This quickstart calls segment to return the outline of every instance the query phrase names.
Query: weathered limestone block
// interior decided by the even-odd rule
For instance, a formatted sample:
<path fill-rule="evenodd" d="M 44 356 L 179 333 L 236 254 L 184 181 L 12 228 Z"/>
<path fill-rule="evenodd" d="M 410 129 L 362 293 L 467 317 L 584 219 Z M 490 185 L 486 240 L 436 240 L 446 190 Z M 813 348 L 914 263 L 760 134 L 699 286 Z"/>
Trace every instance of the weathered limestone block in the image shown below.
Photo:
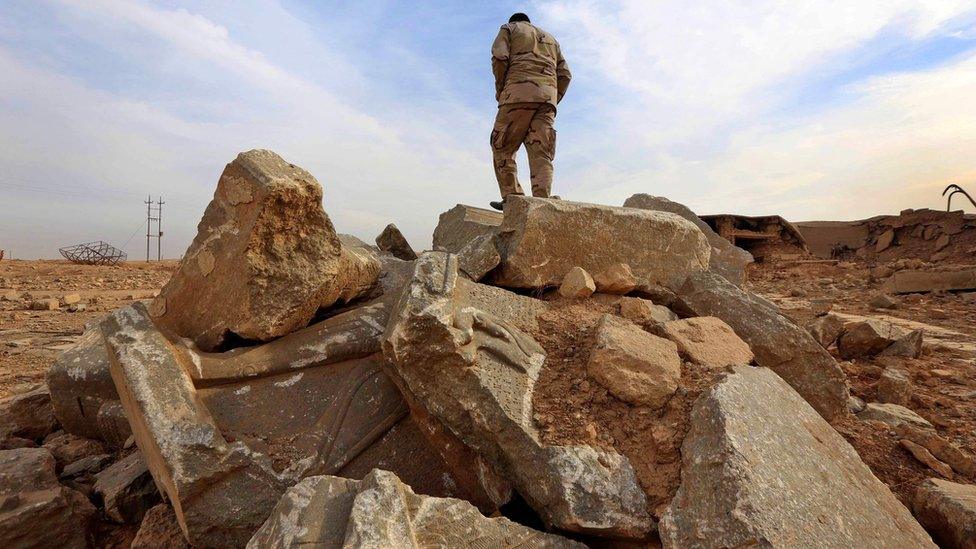
<path fill-rule="evenodd" d="M 648 333 L 629 321 L 610 315 L 604 315 L 596 327 L 595 345 L 591 351 L 586 372 L 618 399 L 637 405 L 646 405 L 656 409 L 662 407 L 677 389 L 681 371 L 681 362 L 676 345 L 672 342 Z"/>
<path fill-rule="evenodd" d="M 382 251 L 388 252 L 398 259 L 410 261 L 417 258 L 417 254 L 395 224 L 391 223 L 385 227 L 381 234 L 376 237 L 375 241 L 378 248 Z"/>
<path fill-rule="evenodd" d="M 890 403 L 903 406 L 907 406 L 910 400 L 912 392 L 912 387 L 908 372 L 902 369 L 888 367 L 882 372 L 877 385 L 877 398 L 880 403 Z"/>
<path fill-rule="evenodd" d="M 563 279 L 558 291 L 561 296 L 567 298 L 585 298 L 590 296 L 596 291 L 596 286 L 592 277 L 583 269 L 579 267 L 574 267 L 566 273 Z"/>
<path fill-rule="evenodd" d="M 908 439 L 900 439 L 899 444 L 913 455 L 917 460 L 945 478 L 952 478 L 952 470 L 949 465 L 934 457 L 928 449 Z"/>
<path fill-rule="evenodd" d="M 54 431 L 57 427 L 57 421 L 54 415 L 49 390 L 41 383 L 22 392 L 0 400 L 0 439 L 11 437 L 19 437 L 34 440 L 42 439 Z"/>
<path fill-rule="evenodd" d="M 732 328 L 736 334 L 749 344 L 758 365 L 769 368 L 786 381 L 826 419 L 830 421 L 846 416 L 849 391 L 846 376 L 838 364 L 810 334 L 783 316 L 765 300 L 740 289 L 720 276 L 710 273 L 700 273 L 690 277 L 678 293 L 678 301 L 673 308 L 681 307 L 678 313 L 684 316 L 714 316 L 720 318 Z"/>
<path fill-rule="evenodd" d="M 660 286 L 677 289 L 688 275 L 708 269 L 710 248 L 704 235 L 694 224 L 674 214 L 663 212 L 525 197 L 514 197 L 507 203 L 500 235 L 504 248 L 502 263 L 493 274 L 493 281 L 502 286 L 517 288 L 541 288 L 558 286 L 567 272 L 577 265 L 590 273 L 600 273 L 616 264 L 627 263 L 640 286 Z"/>
<path fill-rule="evenodd" d="M 631 292 L 637 288 L 639 284 L 638 280 L 634 275 L 628 263 L 617 263 L 594 275 L 593 279 L 596 287 L 597 292 L 606 294 L 617 295 L 624 295 Z"/>
<path fill-rule="evenodd" d="M 907 423 L 922 428 L 933 428 L 932 424 L 913 411 L 903 406 L 892 403 L 868 403 L 862 411 L 857 414 L 857 417 L 862 420 L 870 420 L 879 421 L 892 426 L 897 426 L 903 423 Z"/>
<path fill-rule="evenodd" d="M 22 448 L 11 450 L 0 450 L 0 547 L 52 547 L 68 549 L 91 547 L 91 523 L 96 510 L 81 492 L 59 485 L 55 470 L 55 461 L 47 450 L 40 448 Z"/>
<path fill-rule="evenodd" d="M 694 317 L 686 319 L 663 323 L 662 330 L 664 335 L 676 344 L 679 353 L 683 359 L 695 364 L 708 367 L 718 367 L 730 365 L 748 365 L 753 361 L 754 356 L 748 345 L 721 319 L 714 317 Z"/>
<path fill-rule="evenodd" d="M 101 438 L 97 420 L 99 410 L 107 402 L 118 402 L 118 395 L 109 370 L 109 358 L 98 327 L 95 326 L 86 330 L 80 339 L 70 348 L 60 354 L 47 372 L 46 379 L 50 393 L 54 413 L 64 430 L 73 434 L 90 438 Z"/>
<path fill-rule="evenodd" d="M 840 317 L 834 314 L 827 314 L 814 319 L 807 325 L 807 329 L 815 340 L 825 349 L 834 344 L 844 331 L 845 321 Z"/>
<path fill-rule="evenodd" d="M 497 237 L 493 234 L 484 234 L 476 237 L 458 251 L 459 270 L 471 280 L 476 282 L 480 280 L 499 265 L 501 257 L 497 247 Z"/>
<path fill-rule="evenodd" d="M 940 291 L 947 291 L 970 290 L 976 289 L 976 269 L 961 269 L 952 271 L 938 271 L 900 270 L 893 274 L 885 283 L 883 288 L 886 292 L 895 294 Z"/>
<path fill-rule="evenodd" d="M 645 194 L 634 194 L 623 203 L 625 207 L 662 211 L 676 214 L 694 223 L 706 237 L 711 248 L 709 263 L 709 270 L 724 277 L 737 286 L 741 286 L 744 281 L 746 266 L 755 260 L 750 253 L 733 245 L 726 239 L 714 232 L 711 227 L 685 206 L 662 197 L 658 197 Z"/>
<path fill-rule="evenodd" d="M 976 486 L 955 483 L 930 477 L 918 487 L 914 497 L 913 508 L 915 515 L 919 521 L 943 547 L 957 549 L 970 549 L 976 546 Z"/>
<path fill-rule="evenodd" d="M 642 538 L 653 528 L 645 496 L 626 457 L 588 446 L 550 446 L 542 443 L 533 421 L 532 392 L 545 357 L 543 349 L 515 324 L 525 324 L 519 312 L 539 307 L 532 299 L 468 281 L 458 275 L 455 256 L 438 252 L 423 254 L 416 263 L 414 278 L 391 316 L 382 344 L 390 373 L 413 407 L 429 415 L 506 479 L 510 479 L 515 488 L 548 524 L 571 531 L 627 538 Z"/>
<path fill-rule="evenodd" d="M 103 501 L 106 517 L 119 523 L 139 523 L 148 509 L 158 502 L 160 496 L 145 462 L 139 452 L 135 452 L 111 465 L 96 475 L 94 491 Z"/>
<path fill-rule="evenodd" d="M 504 215 L 500 212 L 458 204 L 452 209 L 440 214 L 438 224 L 433 234 L 433 250 L 457 253 L 473 240 L 481 235 L 497 235 Z"/>
<path fill-rule="evenodd" d="M 690 430 L 683 443 L 681 486 L 660 523 L 661 538 L 665 548 L 700 547 L 936 547 L 922 528 L 882 482 L 875 477 L 852 447 L 780 378 L 767 368 L 734 367 L 731 373 L 697 400 L 692 410 Z"/>
<path fill-rule="evenodd" d="M 849 323 L 845 326 L 845 330 L 838 340 L 838 351 L 842 358 L 847 359 L 866 357 L 879 354 L 903 335 L 903 332 L 890 323 L 873 319 L 869 319 L 862 321 Z"/>
<path fill-rule="evenodd" d="M 884 349 L 879 356 L 892 356 L 910 358 L 919 358 L 922 352 L 924 340 L 924 330 L 920 329 L 916 329 L 902 336 L 893 343 Z"/>
<path fill-rule="evenodd" d="M 253 150 L 241 154 L 225 168 L 214 195 L 198 227 L 198 234 L 188 249 L 177 271 L 152 303 L 151 312 L 157 322 L 181 336 L 190 338 L 203 350 L 215 350 L 230 337 L 267 341 L 306 326 L 318 308 L 349 301 L 366 293 L 375 283 L 379 273 L 379 264 L 375 256 L 364 248 L 343 246 L 322 206 L 322 189 L 313 176 L 270 151 Z"/>

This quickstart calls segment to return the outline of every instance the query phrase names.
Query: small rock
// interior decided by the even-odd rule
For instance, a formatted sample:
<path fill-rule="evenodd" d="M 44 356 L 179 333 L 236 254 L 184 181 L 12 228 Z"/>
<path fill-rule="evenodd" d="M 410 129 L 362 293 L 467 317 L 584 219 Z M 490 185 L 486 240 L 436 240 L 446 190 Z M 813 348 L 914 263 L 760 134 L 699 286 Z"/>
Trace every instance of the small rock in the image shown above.
<path fill-rule="evenodd" d="M 410 261 L 417 259 L 417 255 L 395 224 L 391 223 L 385 227 L 381 234 L 376 237 L 375 241 L 378 248 L 383 251 L 388 252 L 398 259 Z"/>
<path fill-rule="evenodd" d="M 58 299 L 39 299 L 31 302 L 30 307 L 31 310 L 46 311 L 54 310 L 58 310 L 60 305 Z"/>
<path fill-rule="evenodd" d="M 836 342 L 843 332 L 845 321 L 839 316 L 832 314 L 828 314 L 816 318 L 807 325 L 807 329 L 816 341 L 826 349 Z"/>
<path fill-rule="evenodd" d="M 907 406 L 910 400 L 912 390 L 908 372 L 904 370 L 893 368 L 886 368 L 880 378 L 877 387 L 877 397 L 879 402 L 895 404 L 902 406 Z"/>
<path fill-rule="evenodd" d="M 879 356 L 889 356 L 913 358 L 917 358 L 921 356 L 923 346 L 924 332 L 921 328 L 904 335 L 882 351 Z"/>
<path fill-rule="evenodd" d="M 852 395 L 849 399 L 849 408 L 852 413 L 856 414 L 864 410 L 865 406 L 865 402 L 858 397 Z"/>
<path fill-rule="evenodd" d="M 873 319 L 868 319 L 863 321 L 855 322 L 845 326 L 845 330 L 838 342 L 838 350 L 841 357 L 847 360 L 854 358 L 873 356 L 881 352 L 898 339 L 899 335 L 891 324 Z"/>
<path fill-rule="evenodd" d="M 878 238 L 875 249 L 876 253 L 880 253 L 887 249 L 894 243 L 895 233 L 893 229 L 889 229 L 883 233 Z"/>
<path fill-rule="evenodd" d="M 64 295 L 61 299 L 61 304 L 66 306 L 69 305 L 76 304 L 81 302 L 81 297 L 79 293 L 70 293 Z"/>
<path fill-rule="evenodd" d="M 899 305 L 899 301 L 891 296 L 884 294 L 877 294 L 870 299 L 868 305 L 877 309 L 896 309 Z"/>
<path fill-rule="evenodd" d="M 26 439 L 39 440 L 54 432 L 58 424 L 53 411 L 50 393 L 45 385 L 39 384 L 26 391 L 0 400 L 0 438 L 19 437 Z"/>
<path fill-rule="evenodd" d="M 51 452 L 60 468 L 86 457 L 94 455 L 98 455 L 106 453 L 104 447 L 100 442 L 60 431 L 47 437 L 44 441 L 43 447 Z"/>
<path fill-rule="evenodd" d="M 900 439 L 899 444 L 912 454 L 917 460 L 938 473 L 945 478 L 952 478 L 952 470 L 948 465 L 934 457 L 927 449 L 922 446 L 907 439 Z"/>
<path fill-rule="evenodd" d="M 868 403 L 863 410 L 856 415 L 861 420 L 871 420 L 880 421 L 891 426 L 896 426 L 905 423 L 918 427 L 932 429 L 932 424 L 913 411 L 903 406 L 889 403 Z"/>
<path fill-rule="evenodd" d="M 871 269 L 870 273 L 870 277 L 875 280 L 882 280 L 887 278 L 894 274 L 894 269 L 887 265 L 881 265 Z"/>
<path fill-rule="evenodd" d="M 832 299 L 812 299 L 810 302 L 810 307 L 813 314 L 819 317 L 827 314 L 832 308 L 834 304 Z"/>
<path fill-rule="evenodd" d="M 623 263 L 618 263 L 597 274 L 593 277 L 596 287 L 597 292 L 607 294 L 624 295 L 632 291 L 637 287 L 639 282 L 633 273 L 629 264 Z"/>
<path fill-rule="evenodd" d="M 940 251 L 945 248 L 950 244 L 951 239 L 948 234 L 943 234 L 936 240 L 935 245 L 935 250 Z"/>
<path fill-rule="evenodd" d="M 939 479 L 930 478 L 921 483 L 916 491 L 912 505 L 915 516 L 919 521 L 945 548 L 969 548 L 976 547 L 976 485 L 959 484 Z"/>
<path fill-rule="evenodd" d="M 753 361 L 754 356 L 749 346 L 721 319 L 714 317 L 695 317 L 668 322 L 663 325 L 663 334 L 676 344 L 681 357 L 690 362 L 708 367 L 720 367 L 732 365 L 748 365 Z"/>
<path fill-rule="evenodd" d="M 4 301 L 15 302 L 20 301 L 20 294 L 15 290 L 5 290 L 0 293 L 0 301 Z"/>
<path fill-rule="evenodd" d="M 593 294 L 596 288 L 593 278 L 581 267 L 573 267 L 565 276 L 559 289 L 559 293 L 562 297 L 571 298 L 586 298 Z"/>
<path fill-rule="evenodd" d="M 97 474 L 93 492 L 101 497 L 104 503 L 105 513 L 108 518 L 119 523 L 135 523 L 140 522 L 148 509 L 159 502 L 160 496 L 153 479 L 140 453 L 136 451 Z"/>
<path fill-rule="evenodd" d="M 87 305 L 84 303 L 78 303 L 67 306 L 67 312 L 72 313 L 83 312 L 87 310 Z"/>
<path fill-rule="evenodd" d="M 639 325 L 648 325 L 669 322 L 678 318 L 670 309 L 661 305 L 654 304 L 651 300 L 635 297 L 622 297 L 620 303 L 620 312 L 621 316 Z"/>
<path fill-rule="evenodd" d="M 681 366 L 676 344 L 668 340 L 649 334 L 630 322 L 605 314 L 597 325 L 596 343 L 590 355 L 587 370 L 590 375 L 616 397 L 626 402 L 658 408 L 664 405 L 677 389 Z"/>

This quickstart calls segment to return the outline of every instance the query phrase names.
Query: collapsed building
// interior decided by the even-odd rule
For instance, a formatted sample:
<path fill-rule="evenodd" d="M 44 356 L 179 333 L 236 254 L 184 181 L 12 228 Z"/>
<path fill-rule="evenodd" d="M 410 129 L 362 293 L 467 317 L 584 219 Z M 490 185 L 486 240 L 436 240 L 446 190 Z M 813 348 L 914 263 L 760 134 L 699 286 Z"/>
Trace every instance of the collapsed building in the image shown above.
<path fill-rule="evenodd" d="M 120 447 L 134 442 L 155 485 L 170 503 L 183 536 L 192 546 L 222 547 L 523 545 L 555 548 L 614 542 L 671 547 L 816 544 L 823 547 L 886 546 L 935 547 L 928 534 L 831 425 L 850 418 L 850 396 L 845 373 L 820 342 L 740 284 L 751 255 L 730 241 L 761 251 L 769 233 L 804 249 L 792 226 L 778 218 L 699 218 L 687 208 L 659 197 L 636 195 L 619 207 L 513 196 L 503 214 L 461 205 L 441 215 L 430 251 L 416 254 L 391 225 L 373 247 L 338 234 L 322 206 L 322 188 L 312 175 L 269 151 L 248 151 L 228 164 L 179 269 L 155 299 L 116 310 L 60 357 L 47 376 L 55 413 L 65 431 Z"/>

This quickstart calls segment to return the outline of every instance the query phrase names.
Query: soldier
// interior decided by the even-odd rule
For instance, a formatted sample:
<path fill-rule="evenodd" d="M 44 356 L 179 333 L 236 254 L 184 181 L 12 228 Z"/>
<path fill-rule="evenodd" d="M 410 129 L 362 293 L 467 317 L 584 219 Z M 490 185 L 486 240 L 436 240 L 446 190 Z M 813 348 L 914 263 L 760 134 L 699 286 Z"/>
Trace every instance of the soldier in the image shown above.
<path fill-rule="evenodd" d="M 538 197 L 550 197 L 553 175 L 553 161 L 556 143 L 556 133 L 553 127 L 557 104 L 563 97 L 569 85 L 571 74 L 557 42 L 553 36 L 532 24 L 524 13 L 516 13 L 501 27 L 492 47 L 492 66 L 496 87 L 496 97 L 499 106 L 491 137 L 494 167 L 503 200 L 490 203 L 493 208 L 502 210 L 507 195 L 524 195 L 517 177 L 516 154 L 521 144 L 525 145 L 529 160 L 532 195 Z"/>

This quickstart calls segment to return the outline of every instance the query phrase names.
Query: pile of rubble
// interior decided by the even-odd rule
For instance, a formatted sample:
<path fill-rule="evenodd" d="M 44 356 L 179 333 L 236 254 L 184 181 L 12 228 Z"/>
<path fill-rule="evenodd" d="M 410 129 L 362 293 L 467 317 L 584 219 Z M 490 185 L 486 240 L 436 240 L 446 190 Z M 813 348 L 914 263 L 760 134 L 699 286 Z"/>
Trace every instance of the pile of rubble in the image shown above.
<path fill-rule="evenodd" d="M 440 217 L 432 251 L 417 254 L 392 224 L 377 239 L 377 248 L 337 233 L 322 206 L 322 189 L 311 175 L 268 151 L 249 151 L 228 164 L 179 269 L 154 300 L 115 310 L 58 359 L 48 375 L 48 386 L 0 404 L 6 438 L 0 456 L 0 489 L 6 498 L 0 519 L 0 539 L 11 545 L 86 545 L 97 512 L 118 523 L 141 524 L 132 546 L 174 544 L 221 547 L 372 546 L 579 546 L 610 543 L 675 546 L 934 546 L 927 530 L 947 544 L 972 544 L 976 471 L 959 472 L 954 483 L 934 479 L 919 492 L 915 519 L 831 425 L 849 420 L 853 404 L 844 372 L 825 347 L 840 339 L 871 348 L 855 326 L 844 327 L 829 343 L 782 316 L 772 304 L 740 287 L 749 254 L 729 244 L 684 206 L 639 194 L 625 208 L 513 196 L 502 214 L 460 205 Z M 890 347 L 912 347 L 914 339 L 882 334 Z"/>

